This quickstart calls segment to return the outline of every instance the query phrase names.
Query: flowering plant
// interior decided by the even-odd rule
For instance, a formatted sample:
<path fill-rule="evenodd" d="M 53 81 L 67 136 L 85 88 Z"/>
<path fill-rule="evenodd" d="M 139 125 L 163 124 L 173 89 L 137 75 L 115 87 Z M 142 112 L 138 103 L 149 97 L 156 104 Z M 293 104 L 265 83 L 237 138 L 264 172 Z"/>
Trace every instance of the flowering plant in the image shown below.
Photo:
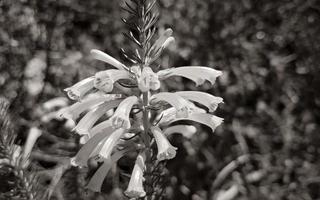
<path fill-rule="evenodd" d="M 171 145 L 167 136 L 174 133 L 189 135 L 196 132 L 196 127 L 189 125 L 170 125 L 175 122 L 185 120 L 191 120 L 206 125 L 213 130 L 222 123 L 223 119 L 212 114 L 224 99 L 199 91 L 162 92 L 161 87 L 162 82 L 171 77 L 178 76 L 190 79 L 198 86 L 208 81 L 213 85 L 217 77 L 221 76 L 222 72 L 208 67 L 200 66 L 185 66 L 160 70 L 154 67 L 154 63 L 161 55 L 164 49 L 174 41 L 172 29 L 166 29 L 153 43 L 153 38 L 156 29 L 154 25 L 159 17 L 153 11 L 156 1 L 149 2 L 145 0 L 133 0 L 132 4 L 126 3 L 126 10 L 133 15 L 130 20 L 122 19 L 128 26 L 135 31 L 125 35 L 138 45 L 134 53 L 130 54 L 123 50 L 123 54 L 132 64 L 126 65 L 100 50 L 92 50 L 91 54 L 94 58 L 107 63 L 115 68 L 98 72 L 93 76 L 87 78 L 66 89 L 69 98 L 77 102 L 72 105 L 63 109 L 60 114 L 64 118 L 75 120 L 81 118 L 74 129 L 81 137 L 80 141 L 83 145 L 79 151 L 72 159 L 72 165 L 81 167 L 87 166 L 88 160 L 93 159 L 102 163 L 89 182 L 87 187 L 94 191 L 100 191 L 103 180 L 112 166 L 129 151 L 136 151 L 138 155 L 133 170 L 125 195 L 131 198 L 139 198 L 152 195 L 152 188 L 145 189 L 144 185 L 148 186 L 152 180 L 149 176 L 154 168 L 155 164 L 175 157 L 177 148 Z M 199 108 L 198 104 L 203 105 L 205 109 Z M 157 148 L 157 155 L 153 150 Z M 152 158 L 156 157 L 155 162 Z"/>

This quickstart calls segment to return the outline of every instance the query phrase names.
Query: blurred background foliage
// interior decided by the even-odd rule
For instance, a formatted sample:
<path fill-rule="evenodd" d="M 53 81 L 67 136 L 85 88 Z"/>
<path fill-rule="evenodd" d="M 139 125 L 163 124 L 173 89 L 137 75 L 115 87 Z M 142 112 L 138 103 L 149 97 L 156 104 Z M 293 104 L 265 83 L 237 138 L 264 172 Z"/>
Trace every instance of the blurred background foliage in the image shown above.
<path fill-rule="evenodd" d="M 213 133 L 205 127 L 200 127 L 199 132 L 188 141 L 177 135 L 172 138 L 172 143 L 179 148 L 177 157 L 167 163 L 169 171 L 165 199 L 220 200 L 238 199 L 243 200 L 252 199 L 271 200 L 320 199 L 320 162 L 319 158 L 320 128 L 320 2 L 316 0 L 270 0 L 266 1 L 254 0 L 159 0 L 160 20 L 158 24 L 160 30 L 169 27 L 173 28 L 176 43 L 168 49 L 159 62 L 162 68 L 190 65 L 200 65 L 213 67 L 224 71 L 224 75 L 219 79 L 213 88 L 206 84 L 197 89 L 193 83 L 183 79 L 172 79 L 163 87 L 169 91 L 182 90 L 201 90 L 223 97 L 225 102 L 215 114 L 224 118 L 226 122 Z M 60 159 L 73 156 L 79 147 L 76 136 L 70 133 L 70 124 L 50 117 L 55 108 L 47 108 L 45 102 L 55 97 L 66 97 L 62 90 L 79 80 L 107 67 L 104 63 L 93 60 L 89 55 L 89 51 L 94 48 L 99 49 L 124 61 L 120 53 L 120 47 L 127 49 L 133 45 L 121 34 L 125 31 L 125 26 L 120 19 L 128 14 L 119 8 L 123 1 L 106 0 L 82 1 L 78 0 L 0 0 L 0 95 L 6 97 L 11 103 L 10 110 L 15 116 L 13 123 L 22 145 L 29 130 L 34 126 L 43 132 L 32 156 L 35 169 L 48 175 L 54 169 L 63 169 L 62 178 L 56 185 L 52 199 L 122 199 L 123 182 L 128 180 L 117 179 L 117 170 L 106 180 L 103 194 L 94 194 L 83 189 L 88 176 L 87 169 L 65 168 Z M 122 165 L 129 170 L 132 162 L 121 160 Z M 42 182 L 43 186 L 52 184 L 51 180 Z"/>

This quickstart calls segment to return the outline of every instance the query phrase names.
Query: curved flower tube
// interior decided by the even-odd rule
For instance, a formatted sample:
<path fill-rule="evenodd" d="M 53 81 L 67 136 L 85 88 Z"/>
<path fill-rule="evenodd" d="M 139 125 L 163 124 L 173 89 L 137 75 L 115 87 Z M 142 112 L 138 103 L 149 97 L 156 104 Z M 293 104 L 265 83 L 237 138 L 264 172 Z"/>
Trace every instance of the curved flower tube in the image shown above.
<path fill-rule="evenodd" d="M 175 93 L 182 97 L 191 101 L 194 101 L 201 104 L 205 106 L 209 109 L 210 112 L 212 112 L 216 110 L 218 106 L 218 104 L 223 103 L 223 98 L 214 96 L 210 94 L 202 92 L 196 91 L 181 91 Z"/>
<path fill-rule="evenodd" d="M 93 57 L 94 58 L 101 61 L 105 62 L 115 67 L 120 70 L 123 70 L 128 68 L 123 64 L 114 58 L 103 52 L 99 50 L 93 49 L 94 50 L 90 50 L 92 51 L 90 52 Z"/>
<path fill-rule="evenodd" d="M 168 103 L 173 106 L 176 110 L 176 116 L 179 117 L 187 117 L 194 106 L 192 103 L 178 95 L 174 93 L 164 92 L 160 92 L 162 93 L 158 93 L 151 96 L 150 101 L 151 103 L 155 101 L 164 101 Z"/>
<path fill-rule="evenodd" d="M 205 125 L 211 128 L 214 133 L 214 131 L 216 128 L 217 127 L 223 122 L 223 118 L 218 117 L 207 113 L 194 113 L 185 118 L 175 118 L 174 120 L 170 121 L 170 123 L 182 120 L 189 120 L 197 122 Z"/>
<path fill-rule="evenodd" d="M 109 69 L 111 70 L 107 70 L 99 72 L 95 74 L 94 85 L 94 87 L 107 93 L 111 92 L 113 89 L 114 83 L 119 80 L 122 79 L 130 79 L 130 75 L 129 72 L 123 70 Z"/>
<path fill-rule="evenodd" d="M 101 132 L 107 129 L 108 130 L 114 130 L 114 128 L 113 128 L 110 120 L 105 120 L 107 121 L 104 121 L 98 124 L 91 129 L 90 129 L 89 133 L 89 137 L 92 137 Z"/>
<path fill-rule="evenodd" d="M 113 149 L 116 145 L 125 131 L 124 129 L 120 128 L 116 130 L 106 139 L 106 140 L 101 148 L 100 152 L 98 154 L 98 159 L 101 160 L 105 160 L 109 159 Z"/>
<path fill-rule="evenodd" d="M 89 131 L 97 121 L 100 118 L 104 115 L 107 111 L 116 107 L 120 104 L 121 100 L 113 100 L 104 103 L 98 106 L 94 109 L 90 111 L 79 121 L 77 125 L 74 129 L 78 134 L 82 135 L 89 134 Z"/>
<path fill-rule="evenodd" d="M 184 67 L 173 68 L 162 70 L 161 70 L 157 73 L 159 77 L 160 80 L 163 80 L 173 76 L 181 76 L 189 79 L 195 82 L 197 86 L 202 84 L 207 80 L 213 85 L 215 82 L 216 78 L 222 75 L 222 72 L 208 67 L 196 66 L 182 66 Z"/>
<path fill-rule="evenodd" d="M 113 116 L 109 119 L 111 122 L 113 128 L 116 129 L 121 128 L 128 129 L 132 126 L 131 125 L 129 117 L 130 112 L 133 106 L 134 105 L 138 103 L 138 98 L 135 96 L 132 96 L 128 97 L 122 101 L 116 110 Z"/>
<path fill-rule="evenodd" d="M 146 92 L 150 90 L 158 90 L 160 87 L 160 82 L 156 73 L 154 73 L 150 67 L 143 67 L 141 75 L 138 80 L 138 85 L 139 89 L 143 92 Z"/>
<path fill-rule="evenodd" d="M 68 97 L 73 100 L 78 100 L 82 99 L 85 95 L 86 94 L 92 89 L 93 89 L 94 85 L 94 77 L 89 77 L 80 81 L 74 85 L 63 90 L 66 92 L 67 92 Z"/>
<path fill-rule="evenodd" d="M 95 135 L 86 142 L 81 148 L 76 155 L 76 156 L 71 159 L 71 164 L 74 166 L 87 166 L 87 162 L 90 157 L 91 153 L 92 153 L 100 142 L 106 138 L 108 138 L 113 132 L 112 128 L 108 128 L 110 129 L 106 129 L 102 132 L 100 132 Z"/>
<path fill-rule="evenodd" d="M 144 180 L 143 173 L 145 169 L 145 155 L 144 153 L 140 153 L 137 157 L 132 173 L 127 190 L 124 192 L 127 197 L 132 198 L 140 198 L 145 196 L 146 194 L 146 193 L 143 187 L 143 182 Z"/>
<path fill-rule="evenodd" d="M 194 135 L 197 131 L 196 127 L 191 125 L 174 125 L 176 126 L 172 126 L 164 130 L 163 133 L 164 135 L 168 136 L 175 133 L 179 133 L 183 135 L 185 137 L 189 139 Z"/>
<path fill-rule="evenodd" d="M 74 104 L 68 107 L 61 109 L 58 113 L 59 116 L 66 119 L 70 119 L 75 121 L 79 116 L 82 113 L 89 109 L 101 104 L 102 103 L 109 100 L 110 98 L 106 96 L 99 96 L 101 95 L 90 98 L 89 98 L 81 102 L 74 103 Z"/>
<path fill-rule="evenodd" d="M 91 190 L 96 192 L 100 192 L 101 191 L 101 187 L 105 178 L 113 165 L 122 157 L 124 156 L 124 154 L 128 152 L 128 148 L 124 150 L 115 152 L 111 157 L 104 161 L 104 162 L 95 173 L 90 180 L 90 181 L 86 187 Z"/>
<path fill-rule="evenodd" d="M 159 127 L 154 126 L 150 128 L 151 132 L 152 132 L 156 142 L 158 149 L 157 159 L 160 161 L 171 159 L 175 157 L 177 148 L 171 145 L 165 135 L 164 135 Z"/>

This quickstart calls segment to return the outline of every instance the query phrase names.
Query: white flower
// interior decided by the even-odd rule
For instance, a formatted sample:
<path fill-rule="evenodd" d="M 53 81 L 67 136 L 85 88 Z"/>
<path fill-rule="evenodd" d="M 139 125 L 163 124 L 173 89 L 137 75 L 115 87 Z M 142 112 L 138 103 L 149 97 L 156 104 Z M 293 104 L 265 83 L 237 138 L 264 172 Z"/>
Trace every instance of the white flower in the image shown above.
<path fill-rule="evenodd" d="M 171 159 L 175 157 L 177 148 L 171 145 L 166 137 L 162 132 L 160 128 L 155 126 L 150 128 L 151 132 L 152 132 L 156 142 L 158 149 L 157 159 L 160 161 L 165 160 Z"/>
<path fill-rule="evenodd" d="M 130 75 L 129 72 L 123 70 L 109 69 L 111 70 L 107 70 L 99 72 L 95 74 L 94 85 L 94 87 L 107 93 L 111 92 L 113 89 L 114 83 L 119 80 L 122 79 L 130 79 Z"/>
<path fill-rule="evenodd" d="M 113 100 L 104 103 L 98 106 L 87 113 L 78 123 L 74 130 L 80 134 L 80 135 L 89 134 L 89 131 L 98 120 L 109 110 L 115 108 L 120 104 L 121 100 Z"/>
<path fill-rule="evenodd" d="M 90 51 L 91 54 L 95 59 L 100 60 L 109 64 L 119 69 L 119 70 L 123 70 L 128 68 L 123 64 L 114 58 L 103 52 L 99 50 L 94 49 Z"/>
<path fill-rule="evenodd" d="M 172 68 L 164 70 L 160 70 L 157 74 L 158 74 L 160 80 L 163 80 L 173 76 L 181 76 L 189 79 L 193 81 L 198 85 L 199 85 L 203 84 L 206 80 L 210 82 L 213 85 L 215 82 L 216 78 L 222 75 L 222 72 L 208 67 L 196 66 L 182 66 L 184 67 Z"/>
<path fill-rule="evenodd" d="M 168 103 L 173 106 L 176 110 L 176 116 L 179 117 L 186 117 L 189 115 L 190 109 L 191 111 L 194 107 L 194 105 L 192 103 L 178 95 L 174 93 L 165 92 L 161 92 L 161 93 L 154 94 L 150 99 L 151 105 L 153 102 L 164 101 Z"/>
<path fill-rule="evenodd" d="M 102 146 L 100 151 L 98 155 L 99 156 L 99 160 L 105 160 L 109 159 L 110 156 L 114 147 L 115 147 L 118 142 L 123 134 L 125 130 L 121 128 L 120 128 L 116 130 L 105 140 L 105 141 Z"/>
<path fill-rule="evenodd" d="M 207 93 L 196 91 L 180 91 L 182 92 L 177 92 L 175 93 L 182 97 L 191 101 L 194 101 L 203 105 L 207 107 L 211 113 L 217 109 L 218 105 L 219 104 L 223 102 L 223 100 L 221 97 L 217 97 Z"/>
<path fill-rule="evenodd" d="M 83 98 L 89 91 L 93 89 L 94 85 L 93 86 L 94 81 L 94 77 L 88 77 L 90 78 L 83 79 L 83 80 L 68 88 L 64 89 L 64 91 L 66 91 L 69 98 L 73 100 L 79 100 Z"/>
<path fill-rule="evenodd" d="M 138 198 L 143 197 L 147 194 L 146 193 L 143 187 L 143 183 L 144 179 L 143 174 L 145 167 L 145 157 L 144 153 L 142 153 L 137 156 L 137 157 L 132 174 L 130 179 L 129 184 L 126 191 L 124 192 L 126 196 L 127 196 L 130 198 Z"/>
<path fill-rule="evenodd" d="M 110 120 L 112 125 L 114 129 L 120 128 L 129 129 L 131 126 L 130 120 L 129 118 L 130 112 L 133 106 L 134 105 L 138 103 L 138 98 L 135 96 L 132 96 L 128 97 L 122 101 L 116 110 L 114 114 L 109 120 Z"/>
<path fill-rule="evenodd" d="M 138 85 L 139 89 L 143 92 L 146 92 L 150 90 L 158 90 L 160 87 L 160 82 L 156 73 L 154 73 L 150 67 L 145 67 L 147 66 L 143 67 L 141 75 L 138 79 Z"/>
<path fill-rule="evenodd" d="M 165 30 L 156 41 L 150 49 L 151 50 L 147 53 L 148 57 L 154 58 L 152 57 L 157 57 L 157 54 L 161 53 L 161 52 L 164 48 L 164 43 L 165 45 L 167 40 L 167 44 L 169 43 L 168 39 L 172 36 L 173 30 L 169 28 Z M 172 40 L 171 38 L 170 40 Z"/>
<path fill-rule="evenodd" d="M 74 121 L 79 117 L 81 113 L 85 112 L 85 111 L 94 107 L 101 104 L 102 103 L 109 100 L 110 99 L 106 96 L 101 96 L 99 95 L 92 98 L 88 98 L 80 102 L 75 103 L 72 105 L 68 107 L 61 109 L 58 114 L 61 117 L 68 119 L 74 120 Z"/>
<path fill-rule="evenodd" d="M 93 152 L 100 142 L 104 140 L 110 136 L 113 132 L 113 130 L 110 126 L 109 129 L 106 129 L 102 132 L 100 132 L 96 134 L 85 143 L 80 149 L 74 158 L 71 159 L 71 164 L 74 166 L 87 166 L 87 162 L 90 157 L 91 153 Z"/>
<path fill-rule="evenodd" d="M 197 131 L 196 127 L 191 125 L 177 125 L 169 127 L 163 131 L 163 134 L 167 136 L 168 136 L 175 133 L 179 133 L 183 135 L 185 137 L 189 139 L 194 135 Z"/>

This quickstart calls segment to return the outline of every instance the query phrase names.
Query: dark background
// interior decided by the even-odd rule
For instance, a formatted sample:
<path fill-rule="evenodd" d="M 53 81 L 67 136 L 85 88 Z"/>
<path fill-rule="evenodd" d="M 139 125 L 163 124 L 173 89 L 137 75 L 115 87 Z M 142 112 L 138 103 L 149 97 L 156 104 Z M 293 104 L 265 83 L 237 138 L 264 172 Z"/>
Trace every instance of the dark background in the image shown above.
<path fill-rule="evenodd" d="M 213 67 L 225 71 L 213 88 L 206 84 L 198 88 L 191 82 L 179 79 L 173 80 L 166 87 L 170 90 L 202 90 L 223 97 L 225 103 L 215 112 L 219 116 L 225 118 L 225 123 L 217 129 L 215 133 L 204 127 L 190 140 L 186 140 L 179 136 L 173 138 L 172 143 L 179 148 L 176 158 L 168 162 L 169 173 L 166 194 L 168 199 L 194 199 L 227 200 L 231 199 L 290 200 L 300 199 L 313 200 L 320 199 L 320 166 L 319 157 L 320 132 L 320 0 L 159 0 L 160 19 L 158 25 L 159 29 L 172 27 L 177 42 L 167 50 L 159 62 L 162 66 L 171 67 L 190 65 L 201 65 Z M 51 155 L 73 156 L 78 146 L 72 143 L 75 139 L 63 122 L 56 120 L 44 121 L 41 116 L 47 114 L 43 107 L 43 103 L 55 97 L 66 97 L 62 90 L 79 80 L 107 67 L 104 63 L 93 60 L 89 55 L 90 49 L 97 48 L 121 60 L 120 47 L 128 48 L 133 45 L 121 34 L 127 30 L 120 18 L 128 15 L 119 8 L 122 1 L 106 0 L 82 1 L 78 0 L 0 0 L 0 94 L 11 101 L 10 111 L 17 117 L 14 123 L 22 143 L 29 128 L 35 126 L 44 132 L 34 150 Z M 109 177 L 102 195 L 86 192 L 83 188 L 87 175 L 86 170 L 71 168 L 64 175 L 58 187 L 66 199 L 121 199 L 121 190 L 111 187 L 125 189 L 126 184 Z M 238 161 L 232 163 L 239 166 L 228 172 L 226 176 L 217 180 L 217 176 L 227 164 L 239 157 Z M 42 170 L 54 167 L 54 163 L 34 162 Z M 229 193 L 222 198 L 216 197 L 226 189 Z M 56 145 L 66 141 L 68 146 Z M 51 199 L 62 199 L 57 194 Z M 249 153 L 253 159 L 246 159 Z"/>

